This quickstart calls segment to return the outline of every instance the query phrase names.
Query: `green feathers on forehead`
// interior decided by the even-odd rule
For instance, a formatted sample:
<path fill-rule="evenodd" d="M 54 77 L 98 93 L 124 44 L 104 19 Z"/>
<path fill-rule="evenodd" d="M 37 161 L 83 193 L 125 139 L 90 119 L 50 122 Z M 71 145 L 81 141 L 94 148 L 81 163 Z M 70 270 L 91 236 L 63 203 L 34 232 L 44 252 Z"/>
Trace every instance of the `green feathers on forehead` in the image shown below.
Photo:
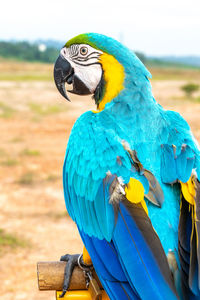
<path fill-rule="evenodd" d="M 87 44 L 93 47 L 94 48 L 98 49 L 97 45 L 95 45 L 95 43 L 91 41 L 90 36 L 89 38 L 89 34 L 81 34 L 69 40 L 65 45 L 66 47 L 70 47 L 73 44 Z"/>
<path fill-rule="evenodd" d="M 114 47 L 115 45 L 115 40 L 103 35 L 95 33 L 86 33 L 76 36 L 68 41 L 65 45 L 67 48 L 74 44 L 85 44 L 89 45 L 94 48 L 98 50 L 100 50 L 109 54 L 115 54 L 111 52 L 113 51 L 109 51 L 108 43 L 113 44 Z M 121 43 L 120 45 L 122 46 Z"/>

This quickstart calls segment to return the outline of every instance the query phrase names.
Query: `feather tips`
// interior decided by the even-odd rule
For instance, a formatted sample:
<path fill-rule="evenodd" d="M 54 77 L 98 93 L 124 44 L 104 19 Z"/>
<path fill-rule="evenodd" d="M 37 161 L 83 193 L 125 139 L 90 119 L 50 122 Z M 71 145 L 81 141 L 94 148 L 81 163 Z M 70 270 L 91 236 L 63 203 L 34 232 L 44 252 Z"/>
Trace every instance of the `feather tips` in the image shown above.
<path fill-rule="evenodd" d="M 195 154 L 191 147 L 187 145 L 183 144 L 180 151 L 173 145 L 164 144 L 166 145 L 162 145 L 161 164 L 161 177 L 163 182 L 166 183 L 173 183 L 179 180 L 183 182 L 187 182 L 189 179 L 191 175 L 193 169 L 195 165 Z"/>
<path fill-rule="evenodd" d="M 161 187 L 159 183 L 153 174 L 149 171 L 145 169 L 144 174 L 144 176 L 148 179 L 149 185 L 149 190 L 148 194 L 145 195 L 145 199 L 146 197 L 150 202 L 159 207 L 161 207 L 163 203 L 164 199 L 164 195 Z"/>
<path fill-rule="evenodd" d="M 200 183 L 197 178 L 193 177 L 186 183 L 181 183 L 182 193 L 181 210 L 180 214 L 179 229 L 179 254 L 181 267 L 181 271 L 182 287 L 185 293 L 188 297 L 193 294 L 200 298 L 200 249 L 199 245 L 200 233 L 200 227 L 199 223 L 200 217 Z"/>

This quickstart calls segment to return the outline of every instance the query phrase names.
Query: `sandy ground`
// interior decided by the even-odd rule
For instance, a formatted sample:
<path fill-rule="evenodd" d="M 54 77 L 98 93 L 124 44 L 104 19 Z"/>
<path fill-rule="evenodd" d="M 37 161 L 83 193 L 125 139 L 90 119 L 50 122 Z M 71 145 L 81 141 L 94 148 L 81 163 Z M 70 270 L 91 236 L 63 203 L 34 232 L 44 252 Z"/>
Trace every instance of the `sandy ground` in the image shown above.
<path fill-rule="evenodd" d="M 62 166 L 68 137 L 72 126 L 76 118 L 85 111 L 94 108 L 90 97 L 72 97 L 72 103 L 65 102 L 59 95 L 52 82 L 18 82 L 0 81 L 0 110 L 2 114 L 0 120 L 1 143 L 0 152 L 0 228 L 24 241 L 27 245 L 13 249 L 7 247 L 0 252 L 0 298 L 7 300 L 39 299 L 55 299 L 54 292 L 39 292 L 37 288 L 36 265 L 38 261 L 58 260 L 64 253 L 78 253 L 82 251 L 82 244 L 75 225 L 66 214 L 62 189 Z M 153 89 L 155 97 L 165 108 L 179 111 L 184 116 L 191 126 L 197 139 L 200 141 L 200 103 L 194 103 L 181 100 L 183 95 L 179 87 L 185 82 L 179 81 L 162 81 L 153 81 Z"/>

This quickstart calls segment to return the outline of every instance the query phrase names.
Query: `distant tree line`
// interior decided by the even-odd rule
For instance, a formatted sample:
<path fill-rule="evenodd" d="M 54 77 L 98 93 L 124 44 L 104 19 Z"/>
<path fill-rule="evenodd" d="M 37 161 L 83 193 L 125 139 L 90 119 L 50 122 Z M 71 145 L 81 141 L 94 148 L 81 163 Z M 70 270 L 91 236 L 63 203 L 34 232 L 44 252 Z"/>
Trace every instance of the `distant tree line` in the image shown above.
<path fill-rule="evenodd" d="M 59 52 L 59 50 L 55 48 L 51 47 L 45 47 L 42 49 L 40 49 L 40 45 L 36 44 L 31 44 L 27 42 L 10 42 L 0 41 L 0 57 L 7 58 L 11 58 L 19 60 L 28 61 L 32 61 L 30 62 L 36 61 L 49 63 L 53 63 L 57 57 Z"/>
<path fill-rule="evenodd" d="M 49 46 L 45 46 L 45 49 L 40 47 L 42 45 L 46 45 L 44 44 L 40 44 L 36 43 L 34 44 L 27 42 L 10 42 L 0 41 L 0 57 L 7 58 L 11 58 L 23 61 L 29 61 L 34 62 L 34 61 L 50 63 L 54 63 L 58 55 L 59 51 L 59 49 L 55 47 Z M 147 60 L 144 54 L 140 52 L 135 52 L 135 53 L 144 64 Z"/>
<path fill-rule="evenodd" d="M 58 55 L 60 49 L 64 43 L 58 41 L 50 40 L 39 40 L 34 43 L 32 43 L 25 41 L 14 41 L 16 42 L 10 41 L 6 42 L 4 41 L 0 41 L 0 57 L 24 61 L 29 61 L 33 62 L 35 61 L 47 63 L 54 63 Z M 199 67 L 200 65 L 200 56 L 195 57 L 191 57 L 187 56 L 183 57 L 159 57 L 161 58 L 153 57 L 149 57 L 145 55 L 141 52 L 135 51 L 135 53 L 138 57 L 144 64 L 148 66 L 165 67 Z"/>

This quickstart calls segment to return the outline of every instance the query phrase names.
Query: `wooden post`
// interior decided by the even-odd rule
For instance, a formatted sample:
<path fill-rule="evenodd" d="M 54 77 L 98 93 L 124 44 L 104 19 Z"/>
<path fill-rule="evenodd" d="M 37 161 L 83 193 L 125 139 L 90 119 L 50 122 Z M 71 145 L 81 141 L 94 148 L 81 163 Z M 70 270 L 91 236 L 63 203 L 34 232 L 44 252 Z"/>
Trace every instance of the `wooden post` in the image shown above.
<path fill-rule="evenodd" d="M 51 290 L 62 291 L 64 278 L 64 272 L 66 264 L 66 262 L 57 261 L 55 262 L 38 262 L 37 264 L 37 268 L 38 284 L 39 290 Z M 69 290 L 86 290 L 86 286 L 85 279 L 83 272 L 79 267 L 75 267 L 72 276 L 69 288 Z M 95 272 L 93 272 L 93 277 L 97 280 L 100 287 L 102 290 L 102 286 Z"/>

